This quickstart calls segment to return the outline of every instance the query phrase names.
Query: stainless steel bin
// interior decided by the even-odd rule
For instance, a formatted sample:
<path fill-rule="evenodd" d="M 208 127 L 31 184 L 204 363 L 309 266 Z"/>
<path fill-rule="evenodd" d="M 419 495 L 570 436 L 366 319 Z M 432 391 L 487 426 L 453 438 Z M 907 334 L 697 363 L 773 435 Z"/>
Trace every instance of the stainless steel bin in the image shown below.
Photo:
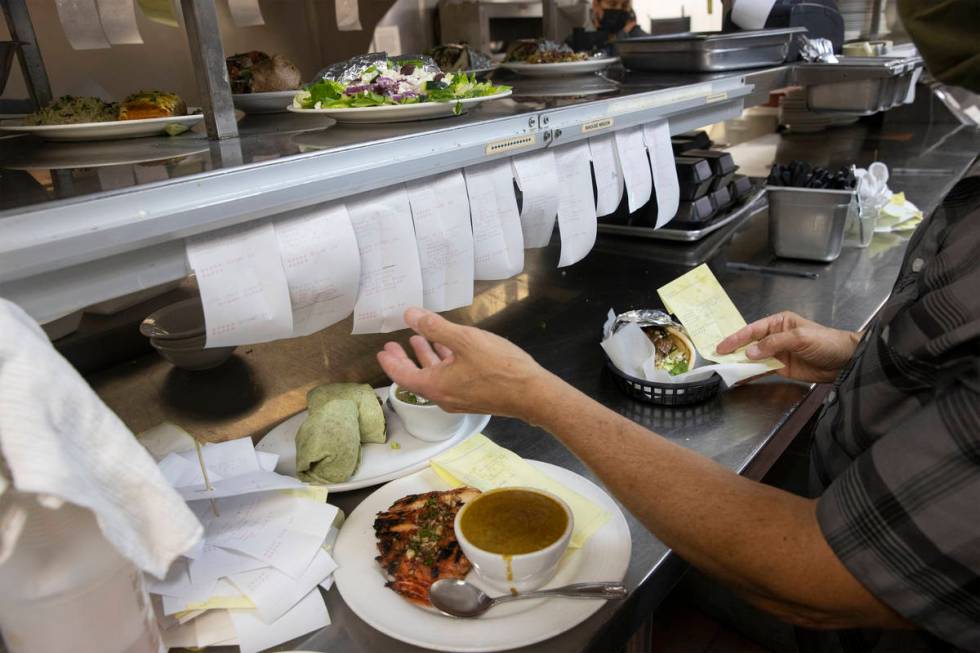
<path fill-rule="evenodd" d="M 779 187 L 767 187 L 769 205 L 769 232 L 770 244 L 775 254 L 780 257 L 830 262 L 836 259 L 841 253 L 849 205 L 854 197 L 854 190 L 833 190 Z"/>
<path fill-rule="evenodd" d="M 706 32 L 637 37 L 616 41 L 613 46 L 627 68 L 644 71 L 705 72 L 715 72 L 776 65 L 782 64 L 788 55 L 792 39 L 798 34 L 805 32 L 805 28 L 795 27 L 730 33 Z"/>

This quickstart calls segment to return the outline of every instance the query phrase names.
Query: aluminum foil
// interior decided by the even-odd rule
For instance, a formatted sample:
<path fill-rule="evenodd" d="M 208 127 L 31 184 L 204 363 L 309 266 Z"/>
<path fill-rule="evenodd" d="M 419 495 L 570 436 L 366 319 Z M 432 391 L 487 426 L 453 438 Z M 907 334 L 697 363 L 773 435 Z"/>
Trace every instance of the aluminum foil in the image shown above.
<path fill-rule="evenodd" d="M 800 54 L 803 60 L 808 62 L 827 63 L 840 63 L 833 51 L 833 44 L 829 39 L 819 38 L 811 39 L 804 35 L 800 35 Z"/>
<path fill-rule="evenodd" d="M 608 337 L 630 323 L 636 323 L 640 328 L 655 326 L 665 327 L 670 326 L 683 330 L 681 324 L 673 319 L 668 313 L 659 309 L 635 309 L 616 315 L 611 315 L 604 328 L 604 337 Z"/>
<path fill-rule="evenodd" d="M 405 61 L 417 62 L 422 61 L 424 70 L 434 73 L 442 72 L 431 57 L 424 55 L 400 55 L 391 57 L 385 52 L 376 52 L 363 55 L 357 55 L 345 61 L 332 64 L 322 70 L 316 75 L 316 79 L 331 80 L 349 84 L 360 79 L 365 71 L 372 66 L 382 63 L 389 58 L 396 62 Z"/>

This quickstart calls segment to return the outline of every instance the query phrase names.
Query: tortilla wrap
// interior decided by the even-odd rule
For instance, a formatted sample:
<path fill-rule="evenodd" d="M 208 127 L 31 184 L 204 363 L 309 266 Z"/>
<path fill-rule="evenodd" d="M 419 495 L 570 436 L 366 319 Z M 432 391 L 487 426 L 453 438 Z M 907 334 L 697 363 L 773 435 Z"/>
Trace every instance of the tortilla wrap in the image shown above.
<path fill-rule="evenodd" d="M 361 445 L 359 432 L 357 404 L 349 400 L 333 400 L 310 410 L 308 416 L 299 429 L 296 436 L 296 465 L 298 478 L 303 481 L 328 484 L 346 481 L 352 476 L 358 465 Z"/>
<path fill-rule="evenodd" d="M 687 371 L 693 370 L 696 367 L 697 361 L 696 349 L 691 341 L 684 332 L 677 328 L 672 326 L 666 326 L 664 327 L 650 327 L 644 330 L 650 339 L 656 344 L 658 334 L 662 334 L 668 338 L 676 349 L 680 350 L 684 358 L 687 362 Z M 655 354 L 655 367 L 659 369 L 666 369 L 663 363 L 661 352 L 657 351 Z"/>
<path fill-rule="evenodd" d="M 308 406 L 311 412 L 317 408 L 331 401 L 340 399 L 353 401 L 357 405 L 360 440 L 363 443 L 374 443 L 383 444 L 386 440 L 386 428 L 385 417 L 381 402 L 370 385 L 353 383 L 333 383 L 319 386 L 310 391 L 307 396 Z"/>

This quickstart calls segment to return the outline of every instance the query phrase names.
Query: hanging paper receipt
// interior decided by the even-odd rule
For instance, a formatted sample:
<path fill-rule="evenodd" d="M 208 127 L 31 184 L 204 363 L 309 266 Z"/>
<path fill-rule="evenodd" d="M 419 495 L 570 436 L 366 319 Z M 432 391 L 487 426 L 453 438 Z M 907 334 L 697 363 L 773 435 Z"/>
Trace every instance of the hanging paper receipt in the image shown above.
<path fill-rule="evenodd" d="M 234 23 L 236 27 L 260 26 L 266 24 L 259 5 L 258 0 L 229 0 L 228 3 L 230 12 Z"/>
<path fill-rule="evenodd" d="M 716 354 L 716 347 L 724 338 L 746 326 L 745 321 L 706 263 L 702 265 L 658 289 L 658 293 L 667 311 L 675 315 L 687 331 L 697 350 L 705 358 L 720 363 L 747 363 L 763 365 L 768 370 L 775 370 L 784 366 L 776 359 L 750 360 L 744 355 L 744 348 L 730 354 Z"/>
<path fill-rule="evenodd" d="M 98 0 L 97 4 L 100 18 L 104 33 L 109 42 L 114 45 L 121 44 L 143 44 L 137 23 L 134 4 L 132 0 Z"/>
<path fill-rule="evenodd" d="M 335 15 L 338 31 L 360 31 L 362 28 L 359 18 L 359 11 L 358 0 L 335 0 Z"/>
<path fill-rule="evenodd" d="M 556 149 L 555 154 L 559 171 L 559 180 L 562 190 L 559 202 L 558 213 L 559 230 L 561 239 L 561 250 L 558 267 L 571 265 L 583 259 L 591 250 L 596 240 L 597 226 L 597 218 L 595 208 L 595 200 L 592 190 L 592 179 L 589 161 L 589 146 L 587 141 L 581 141 Z"/>
<path fill-rule="evenodd" d="M 101 49 L 109 48 L 110 44 L 106 38 L 95 0 L 56 0 L 55 5 L 63 30 L 72 48 L 76 50 Z"/>
<path fill-rule="evenodd" d="M 588 140 L 596 186 L 596 212 L 598 216 L 605 216 L 615 212 L 621 201 L 624 188 L 623 176 L 619 166 L 613 134 L 599 135 Z"/>
<path fill-rule="evenodd" d="M 347 203 L 360 254 L 361 268 L 359 291 L 354 310 L 353 334 L 389 332 L 405 328 L 403 314 L 407 307 L 423 305 L 423 285 L 416 238 L 408 196 L 403 185 L 363 195 Z"/>
<path fill-rule="evenodd" d="M 522 192 L 522 203 L 520 213 L 525 248 L 538 248 L 547 246 L 551 239 L 558 210 L 560 190 L 559 185 L 559 176 L 554 153 L 548 149 L 512 158 L 514 178 Z"/>
<path fill-rule="evenodd" d="M 510 162 L 506 159 L 464 168 L 464 172 L 470 207 L 474 245 L 475 278 L 479 280 L 493 280 L 506 279 L 521 272 L 524 266 L 523 233 L 513 185 L 513 171 Z"/>
<path fill-rule="evenodd" d="M 224 232 L 188 239 L 186 249 L 189 264 L 196 274 L 204 310 L 206 326 L 206 348 L 265 342 L 291 336 L 293 323 L 287 281 L 280 259 L 275 232 L 271 224 L 266 224 L 240 229 L 232 233 Z"/>
<path fill-rule="evenodd" d="M 673 219 L 677 212 L 679 205 L 679 185 L 670 137 L 670 130 L 668 122 L 663 120 L 655 123 L 649 123 L 643 126 L 644 141 L 647 147 L 657 204 L 657 219 L 655 228 L 660 228 Z"/>
<path fill-rule="evenodd" d="M 457 170 L 443 175 L 406 184 L 416 234 L 423 286 L 423 307 L 433 311 L 444 311 L 471 304 L 473 299 L 474 267 L 474 250 L 466 185 L 461 172 Z"/>
<path fill-rule="evenodd" d="M 349 316 L 354 308 L 359 286 L 360 260 L 355 234 L 345 205 L 341 203 L 299 210 L 275 224 L 275 228 L 281 255 L 282 264 L 286 274 L 293 317 L 293 336 L 305 336 L 323 329 Z"/>
<path fill-rule="evenodd" d="M 624 178 L 628 200 L 629 213 L 633 213 L 646 204 L 650 199 L 653 186 L 649 161 L 645 142 L 642 127 L 635 127 L 615 132 L 614 139 L 620 169 Z"/>

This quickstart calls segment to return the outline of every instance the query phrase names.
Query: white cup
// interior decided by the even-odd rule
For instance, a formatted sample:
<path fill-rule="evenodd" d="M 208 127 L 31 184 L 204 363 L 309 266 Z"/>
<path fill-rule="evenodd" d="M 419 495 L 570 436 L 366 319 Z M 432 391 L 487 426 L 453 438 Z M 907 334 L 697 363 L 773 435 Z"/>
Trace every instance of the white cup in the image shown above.
<path fill-rule="evenodd" d="M 473 499 L 457 513 L 454 524 L 455 535 L 464 553 L 471 562 L 480 578 L 498 590 L 505 592 L 527 592 L 540 588 L 554 577 L 562 557 L 568 547 L 574 526 L 573 514 L 567 504 L 557 496 L 549 492 L 533 488 L 516 487 L 492 490 L 482 496 L 494 492 L 510 490 L 520 490 L 541 494 L 555 501 L 565 512 L 567 521 L 565 530 L 556 541 L 544 548 L 529 553 L 508 555 L 483 550 L 468 540 L 460 526 L 461 520 L 467 508 L 480 498 Z"/>
<path fill-rule="evenodd" d="M 409 433 L 420 440 L 434 442 L 446 440 L 454 435 L 467 417 L 466 413 L 448 413 L 432 403 L 422 405 L 408 403 L 397 398 L 398 385 L 394 382 L 389 388 L 389 400 L 394 410 L 404 424 Z"/>

